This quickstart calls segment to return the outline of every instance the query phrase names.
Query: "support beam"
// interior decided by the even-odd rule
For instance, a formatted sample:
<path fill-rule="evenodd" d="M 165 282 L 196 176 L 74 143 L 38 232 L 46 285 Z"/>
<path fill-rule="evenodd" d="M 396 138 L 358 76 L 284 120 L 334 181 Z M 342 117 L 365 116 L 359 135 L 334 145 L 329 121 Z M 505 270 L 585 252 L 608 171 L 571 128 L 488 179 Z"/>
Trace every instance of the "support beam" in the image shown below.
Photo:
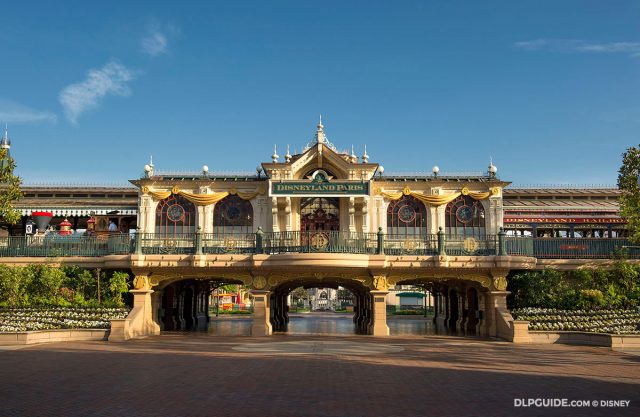
<path fill-rule="evenodd" d="M 251 294 L 253 295 L 253 305 L 254 309 L 253 316 L 253 320 L 251 328 L 251 336 L 270 336 L 272 333 L 272 327 L 270 321 L 270 315 L 269 300 L 271 295 L 270 291 L 255 290 L 251 290 Z"/>
<path fill-rule="evenodd" d="M 372 314 L 370 328 L 370 334 L 374 336 L 389 336 L 389 328 L 387 324 L 386 309 L 386 296 L 389 291 L 370 291 L 371 297 L 371 310 Z"/>

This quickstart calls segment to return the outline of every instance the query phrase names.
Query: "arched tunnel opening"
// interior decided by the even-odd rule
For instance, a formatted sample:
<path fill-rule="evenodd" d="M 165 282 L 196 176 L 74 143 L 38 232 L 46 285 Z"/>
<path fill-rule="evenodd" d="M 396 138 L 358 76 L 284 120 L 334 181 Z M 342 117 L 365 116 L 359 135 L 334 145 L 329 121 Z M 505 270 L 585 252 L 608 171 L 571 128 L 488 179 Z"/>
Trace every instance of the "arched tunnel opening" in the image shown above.
<path fill-rule="evenodd" d="M 293 280 L 281 284 L 272 290 L 270 298 L 270 320 L 274 333 L 285 333 L 291 335 L 335 335 L 368 334 L 371 321 L 371 307 L 369 289 L 363 285 L 354 281 L 334 279 L 311 280 L 307 279 Z"/>

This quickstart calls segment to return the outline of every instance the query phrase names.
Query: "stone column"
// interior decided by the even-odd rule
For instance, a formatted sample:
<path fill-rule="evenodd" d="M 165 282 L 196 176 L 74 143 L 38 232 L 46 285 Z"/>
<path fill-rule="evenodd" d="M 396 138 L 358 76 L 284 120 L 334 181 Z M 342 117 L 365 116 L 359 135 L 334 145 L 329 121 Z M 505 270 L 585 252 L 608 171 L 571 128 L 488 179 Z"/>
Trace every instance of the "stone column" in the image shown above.
<path fill-rule="evenodd" d="M 269 300 L 271 295 L 270 291 L 258 290 L 252 290 L 250 291 L 253 296 L 253 306 L 254 310 L 253 315 L 253 320 L 251 328 L 251 336 L 270 336 L 272 333 L 272 327 L 270 321 L 270 313 Z"/>
<path fill-rule="evenodd" d="M 278 211 L 278 201 L 277 197 L 272 197 L 271 200 L 272 223 L 272 231 L 275 232 L 279 232 L 280 230 L 279 226 Z"/>
<path fill-rule="evenodd" d="M 385 290 L 370 290 L 372 305 L 371 303 L 372 319 L 369 329 L 372 336 L 389 336 L 389 329 L 386 318 L 386 296 L 389 292 Z"/>
<path fill-rule="evenodd" d="M 369 201 L 369 197 L 363 197 L 362 200 L 362 207 L 361 211 L 362 215 L 362 233 L 368 233 L 369 231 L 369 207 L 368 209 Z"/>
<path fill-rule="evenodd" d="M 355 232 L 356 230 L 355 217 L 355 198 L 353 197 L 349 197 L 348 204 L 349 223 L 348 224 L 349 228 L 349 232 Z"/>
<path fill-rule="evenodd" d="M 292 209 L 292 205 L 291 198 L 286 196 L 285 201 L 285 216 L 286 220 L 285 229 L 287 231 L 291 231 L 293 230 Z"/>
<path fill-rule="evenodd" d="M 512 323 L 509 323 L 509 320 L 514 321 L 506 305 L 506 297 L 511 292 L 505 291 L 489 291 L 485 293 L 485 324 L 486 334 L 491 337 L 498 337 L 508 340 L 513 329 L 509 327 Z"/>

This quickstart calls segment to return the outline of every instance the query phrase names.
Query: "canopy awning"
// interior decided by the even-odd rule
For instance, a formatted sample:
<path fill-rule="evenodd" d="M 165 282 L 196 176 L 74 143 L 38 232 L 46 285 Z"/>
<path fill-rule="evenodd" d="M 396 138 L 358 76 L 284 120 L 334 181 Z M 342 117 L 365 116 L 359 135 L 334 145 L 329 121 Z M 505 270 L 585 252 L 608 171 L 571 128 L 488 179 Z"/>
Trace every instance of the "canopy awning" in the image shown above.
<path fill-rule="evenodd" d="M 137 209 L 114 207 L 80 207 L 76 208 L 46 207 L 39 206 L 34 208 L 25 208 L 19 209 L 21 215 L 30 215 L 34 212 L 41 211 L 53 213 L 54 216 L 80 216 L 103 215 L 111 214 L 118 215 L 129 215 L 133 216 L 137 215 Z"/>

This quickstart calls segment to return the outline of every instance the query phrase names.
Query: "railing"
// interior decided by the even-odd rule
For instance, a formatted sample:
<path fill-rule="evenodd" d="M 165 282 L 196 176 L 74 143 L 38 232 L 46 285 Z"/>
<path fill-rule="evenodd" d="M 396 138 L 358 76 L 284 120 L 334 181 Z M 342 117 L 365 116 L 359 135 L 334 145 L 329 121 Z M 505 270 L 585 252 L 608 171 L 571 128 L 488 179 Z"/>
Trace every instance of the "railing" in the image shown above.
<path fill-rule="evenodd" d="M 384 253 L 390 255 L 411 255 L 428 256 L 438 254 L 438 237 L 435 233 L 430 235 L 418 236 L 394 235 L 384 235 Z"/>
<path fill-rule="evenodd" d="M 318 231 L 314 232 L 304 231 L 292 231 L 290 232 L 282 232 L 264 233 L 262 240 L 264 253 L 270 254 L 283 253 L 311 253 L 315 252 L 365 254 L 373 254 L 377 252 L 378 236 L 376 233 L 363 233 L 332 231 Z"/>
<path fill-rule="evenodd" d="M 627 239 L 619 238 L 551 238 L 543 237 L 539 238 L 525 237 L 506 237 L 505 240 L 508 255 L 515 255 L 530 256 L 542 259 L 600 259 L 613 258 L 617 256 L 622 256 L 634 259 L 640 258 L 640 246 L 635 245 Z"/>
<path fill-rule="evenodd" d="M 365 233 L 330 231 L 309 232 L 303 231 L 266 233 L 260 229 L 255 233 L 215 234 L 194 233 L 169 236 L 165 235 L 140 233 L 136 235 L 117 233 L 106 235 L 61 235 L 53 232 L 43 236 L 13 236 L 0 238 L 0 257 L 68 257 L 73 256 L 92 257 L 119 254 L 250 254 L 317 253 L 374 254 L 398 256 L 407 255 L 427 256 L 442 255 L 490 256 L 495 255 L 525 256 L 543 259 L 605 259 L 623 256 L 634 259 L 640 259 L 640 248 L 626 239 L 616 238 L 542 238 L 507 236 L 502 231 L 498 234 L 479 237 L 447 237 L 441 229 L 437 234 L 420 236 L 386 235 L 381 231 L 377 233 Z"/>
<path fill-rule="evenodd" d="M 255 253 L 256 243 L 256 233 L 236 233 L 234 234 L 202 234 L 202 253 L 207 254 L 224 254 L 229 253 L 250 254 Z"/>
<path fill-rule="evenodd" d="M 196 234 L 184 234 L 168 235 L 148 233 L 141 233 L 138 239 L 142 254 L 192 254 L 195 250 L 195 240 Z"/>
<path fill-rule="evenodd" d="M 12 236 L 0 238 L 0 257 L 60 257 L 79 256 L 86 257 L 103 256 L 111 254 L 130 254 L 133 249 L 133 238 L 127 234 L 111 234 L 107 236 L 61 235 L 53 232 L 43 236 Z"/>

